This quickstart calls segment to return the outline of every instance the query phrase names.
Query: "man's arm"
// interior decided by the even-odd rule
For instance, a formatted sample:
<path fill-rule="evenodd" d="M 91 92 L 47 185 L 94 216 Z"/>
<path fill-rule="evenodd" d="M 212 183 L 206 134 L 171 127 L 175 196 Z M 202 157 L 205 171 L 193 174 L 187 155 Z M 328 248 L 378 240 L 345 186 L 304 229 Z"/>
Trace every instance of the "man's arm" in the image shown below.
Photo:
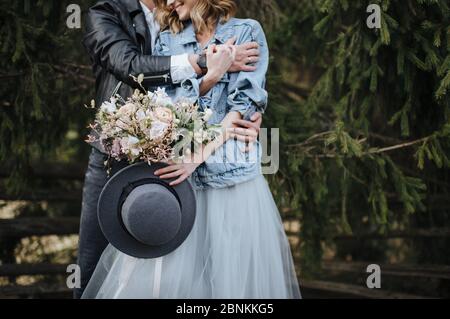
<path fill-rule="evenodd" d="M 141 53 L 139 48 L 129 34 L 123 30 L 116 7 L 108 2 L 100 2 L 90 8 L 86 17 L 85 32 L 83 43 L 93 61 L 101 66 L 116 76 L 116 78 L 133 87 L 137 86 L 130 74 L 137 76 L 139 74 L 144 74 L 143 86 L 171 83 L 170 68 L 171 70 L 171 57 L 155 56 L 145 55 Z"/>

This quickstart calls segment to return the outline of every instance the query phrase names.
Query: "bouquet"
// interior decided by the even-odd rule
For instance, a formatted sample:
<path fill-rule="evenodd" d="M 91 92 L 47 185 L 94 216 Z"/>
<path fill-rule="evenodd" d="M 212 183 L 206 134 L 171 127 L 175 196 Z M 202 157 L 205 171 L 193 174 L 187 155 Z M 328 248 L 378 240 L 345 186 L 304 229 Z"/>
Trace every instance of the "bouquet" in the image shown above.
<path fill-rule="evenodd" d="M 187 100 L 180 100 L 174 103 L 163 89 L 158 88 L 155 92 L 146 91 L 142 87 L 143 91 L 136 89 L 131 97 L 125 100 L 118 94 L 102 104 L 94 122 L 90 126 L 99 136 L 88 135 L 87 142 L 99 141 L 111 158 L 119 161 L 124 159 L 130 162 L 143 161 L 150 163 L 172 160 L 176 162 L 191 154 L 201 146 L 208 143 L 220 134 L 220 125 L 209 125 L 208 121 L 212 114 L 212 110 L 199 111 L 197 105 Z M 142 79 L 142 74 L 134 80 L 141 85 Z"/>

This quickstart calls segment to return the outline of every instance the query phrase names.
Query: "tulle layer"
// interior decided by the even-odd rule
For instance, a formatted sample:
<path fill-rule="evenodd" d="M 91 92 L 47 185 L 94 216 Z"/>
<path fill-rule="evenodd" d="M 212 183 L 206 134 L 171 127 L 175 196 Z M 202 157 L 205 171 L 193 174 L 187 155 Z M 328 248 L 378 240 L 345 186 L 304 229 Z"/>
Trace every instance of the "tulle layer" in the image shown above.
<path fill-rule="evenodd" d="M 197 215 L 192 231 L 184 243 L 172 253 L 157 259 L 139 259 L 123 254 L 110 245 L 106 248 L 84 293 L 83 298 L 171 298 L 190 299 L 198 298 L 207 299 L 214 298 L 282 299 L 301 298 L 300 292 L 290 248 L 281 219 L 265 178 L 261 175 L 250 181 L 226 188 L 197 190 Z"/>

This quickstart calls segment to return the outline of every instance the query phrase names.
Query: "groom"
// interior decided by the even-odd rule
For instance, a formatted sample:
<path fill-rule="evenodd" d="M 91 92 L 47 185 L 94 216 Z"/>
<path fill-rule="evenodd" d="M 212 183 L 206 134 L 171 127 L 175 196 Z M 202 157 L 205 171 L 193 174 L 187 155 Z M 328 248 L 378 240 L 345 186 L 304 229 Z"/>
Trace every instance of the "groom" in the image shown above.
<path fill-rule="evenodd" d="M 153 0 L 102 0 L 88 10 L 86 21 L 86 28 L 83 43 L 89 54 L 93 65 L 93 70 L 96 77 L 96 105 L 100 105 L 103 101 L 108 100 L 115 93 L 125 96 L 130 96 L 136 84 L 130 75 L 144 74 L 145 79 L 143 85 L 148 87 L 180 82 L 195 75 L 201 76 L 205 69 L 206 64 L 204 56 L 192 55 L 187 54 L 169 57 L 151 56 L 152 49 L 159 31 L 159 27 L 153 16 L 154 4 Z M 101 231 L 97 218 L 97 204 L 100 193 L 109 178 L 103 164 L 108 157 L 99 142 L 95 142 L 92 149 L 84 182 L 79 240 L 78 261 L 81 271 L 81 288 L 75 289 L 74 298 L 80 298 L 96 266 L 101 254 L 108 243 Z M 236 47 L 236 59 L 228 72 L 253 71 L 255 67 L 250 64 L 258 61 L 259 55 L 257 43 L 247 43 Z M 259 131 L 262 119 L 261 113 L 255 113 L 249 121 L 239 120 L 234 123 L 242 128 L 236 132 L 238 140 L 254 141 L 254 130 Z M 234 45 L 230 41 L 225 45 Z"/>

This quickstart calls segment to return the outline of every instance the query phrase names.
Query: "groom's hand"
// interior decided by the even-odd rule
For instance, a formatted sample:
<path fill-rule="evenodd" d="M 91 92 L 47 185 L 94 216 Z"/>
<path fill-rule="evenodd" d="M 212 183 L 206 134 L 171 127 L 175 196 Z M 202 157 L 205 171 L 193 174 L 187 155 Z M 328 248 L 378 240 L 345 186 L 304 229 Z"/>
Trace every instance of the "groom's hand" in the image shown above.
<path fill-rule="evenodd" d="M 233 37 L 222 45 L 233 46 L 237 49 L 236 50 L 235 59 L 228 71 L 232 73 L 244 71 L 249 72 L 257 70 L 255 65 L 259 60 L 260 53 L 259 50 L 259 46 L 257 42 L 250 42 L 238 45 L 235 45 L 236 37 Z"/>
<path fill-rule="evenodd" d="M 262 121 L 262 114 L 256 111 L 252 116 L 250 121 L 239 119 L 232 122 L 236 127 L 230 130 L 230 137 L 244 142 L 248 145 L 245 148 L 245 152 L 249 152 L 251 150 L 253 143 L 257 140 L 259 132 L 261 127 Z"/>

